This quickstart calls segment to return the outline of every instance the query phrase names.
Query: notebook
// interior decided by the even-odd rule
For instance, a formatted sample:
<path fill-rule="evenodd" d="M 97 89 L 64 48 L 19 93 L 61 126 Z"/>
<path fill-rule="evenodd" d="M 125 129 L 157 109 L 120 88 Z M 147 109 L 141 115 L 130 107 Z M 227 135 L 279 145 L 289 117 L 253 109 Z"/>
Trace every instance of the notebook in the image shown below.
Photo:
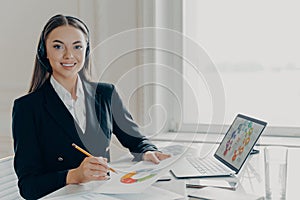
<path fill-rule="evenodd" d="M 260 136 L 268 123 L 242 114 L 238 114 L 235 118 L 217 149 L 214 155 L 208 156 L 204 158 L 198 157 L 186 157 L 182 159 L 173 166 L 170 171 L 177 178 L 191 178 L 212 177 L 233 176 L 234 174 L 238 174 Z"/>

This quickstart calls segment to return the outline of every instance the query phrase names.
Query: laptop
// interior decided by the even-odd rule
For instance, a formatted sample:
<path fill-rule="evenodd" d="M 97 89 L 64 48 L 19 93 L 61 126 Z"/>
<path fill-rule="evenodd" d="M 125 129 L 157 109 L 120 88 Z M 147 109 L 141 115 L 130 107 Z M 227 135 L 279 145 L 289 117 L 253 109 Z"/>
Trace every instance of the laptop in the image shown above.
<path fill-rule="evenodd" d="M 254 146 L 265 128 L 267 124 L 266 122 L 247 116 L 240 114 L 238 114 L 235 118 L 213 156 L 211 155 L 204 158 L 198 157 L 186 157 L 182 158 L 179 162 L 173 165 L 170 171 L 177 178 L 192 178 L 234 176 L 232 175 L 238 174 Z"/>

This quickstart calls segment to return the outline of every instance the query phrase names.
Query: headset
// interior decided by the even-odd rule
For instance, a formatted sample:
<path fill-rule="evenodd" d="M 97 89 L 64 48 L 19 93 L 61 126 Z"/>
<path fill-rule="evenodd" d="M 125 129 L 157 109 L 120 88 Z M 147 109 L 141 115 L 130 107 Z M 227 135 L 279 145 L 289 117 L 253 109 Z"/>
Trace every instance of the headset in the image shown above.
<path fill-rule="evenodd" d="M 46 70 L 48 72 L 51 74 L 53 72 L 49 61 L 46 54 L 46 47 L 44 35 L 47 25 L 43 28 L 45 29 L 42 31 L 38 45 L 37 55 L 36 56 L 38 61 Z M 90 52 L 90 43 L 89 45 L 90 35 L 89 30 L 85 23 L 79 19 L 71 16 L 65 16 L 67 20 L 72 19 L 75 21 L 77 21 L 82 25 L 83 25 L 86 31 L 87 35 L 87 44 L 85 58 L 87 60 L 89 56 Z M 58 16 L 53 16 L 55 17 L 51 18 L 47 24 L 49 24 L 50 20 Z M 59 16 L 61 16 L 60 14 Z"/>

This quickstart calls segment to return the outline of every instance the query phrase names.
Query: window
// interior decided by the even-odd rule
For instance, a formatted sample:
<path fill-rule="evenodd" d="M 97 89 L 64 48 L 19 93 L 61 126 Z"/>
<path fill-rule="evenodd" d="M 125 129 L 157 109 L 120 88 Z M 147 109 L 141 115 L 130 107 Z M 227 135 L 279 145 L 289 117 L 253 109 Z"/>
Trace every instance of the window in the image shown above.
<path fill-rule="evenodd" d="M 300 14 L 297 9 L 297 1 L 290 0 L 286 1 L 259 0 L 245 1 L 234 0 L 222 1 L 208 1 L 190 0 L 184 2 L 183 11 L 183 26 L 184 34 L 204 49 L 218 71 L 224 88 L 225 97 L 224 124 L 230 124 L 238 112 L 264 120 L 268 122 L 267 134 L 282 135 L 300 135 L 300 28 L 299 22 Z M 195 97 L 191 96 L 192 93 L 187 91 L 188 86 L 183 86 L 183 103 L 184 109 L 183 121 L 186 126 L 198 124 L 211 124 L 214 113 L 211 92 L 205 80 L 197 75 L 194 69 L 185 63 L 183 71 L 184 76 L 188 79 L 194 91 Z M 195 102 L 199 102 L 199 110 L 195 109 Z M 222 124 L 222 121 L 216 121 L 212 124 Z M 210 76 L 207 74 L 201 76 Z"/>

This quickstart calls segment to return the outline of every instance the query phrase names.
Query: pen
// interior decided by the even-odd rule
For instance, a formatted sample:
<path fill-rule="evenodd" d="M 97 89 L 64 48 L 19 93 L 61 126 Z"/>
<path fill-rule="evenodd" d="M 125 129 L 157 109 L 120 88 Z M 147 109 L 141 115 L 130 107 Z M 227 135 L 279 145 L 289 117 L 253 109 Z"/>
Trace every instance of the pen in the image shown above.
<path fill-rule="evenodd" d="M 72 142 L 72 146 L 84 154 L 89 157 L 93 157 L 90 153 L 86 151 L 77 145 L 73 143 Z M 116 170 L 112 169 L 114 168 L 109 167 L 109 170 L 115 173 L 117 173 Z"/>

